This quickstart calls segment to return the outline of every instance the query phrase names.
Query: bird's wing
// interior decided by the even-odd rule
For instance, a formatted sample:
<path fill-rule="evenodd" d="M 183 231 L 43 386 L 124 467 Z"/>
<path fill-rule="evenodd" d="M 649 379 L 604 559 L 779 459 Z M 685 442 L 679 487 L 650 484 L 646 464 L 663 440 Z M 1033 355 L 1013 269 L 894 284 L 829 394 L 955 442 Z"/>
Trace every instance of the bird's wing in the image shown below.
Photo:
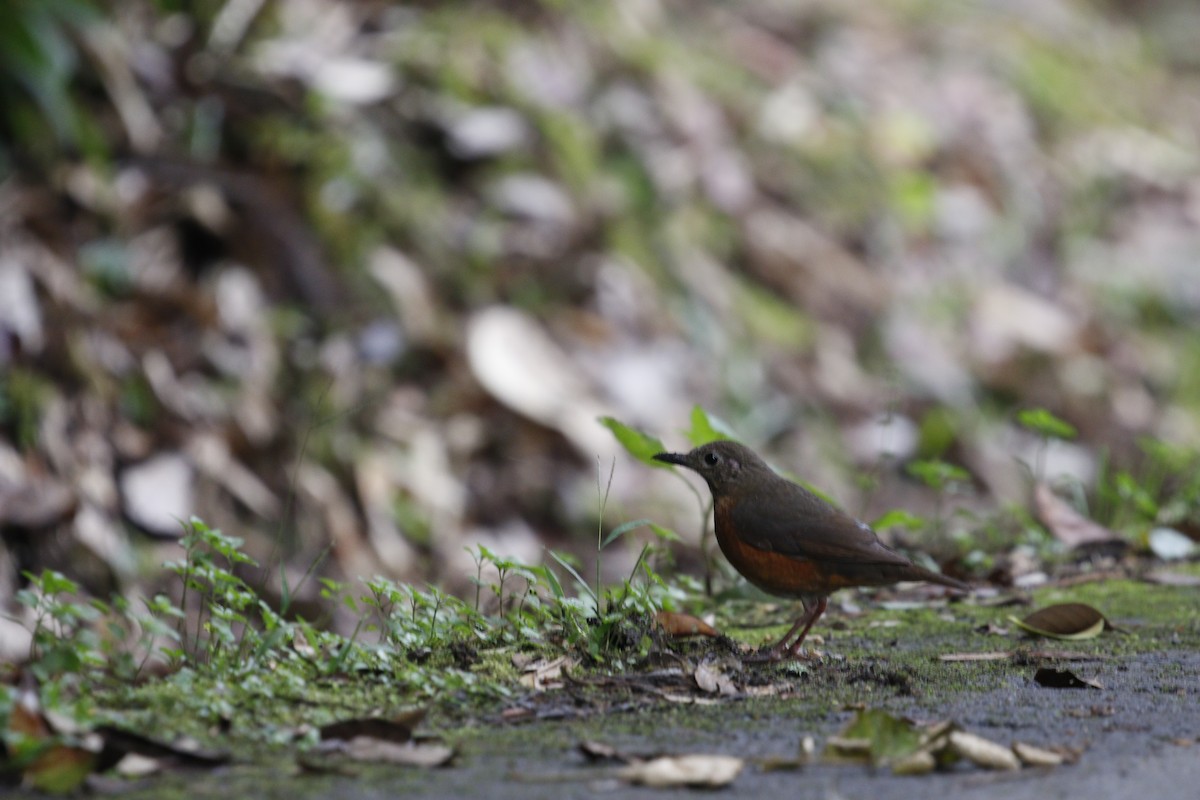
<path fill-rule="evenodd" d="M 797 490 L 785 499 L 777 496 L 763 503 L 739 502 L 731 509 L 730 520 L 739 532 L 745 543 L 758 549 L 796 558 L 838 563 L 912 566 L 912 561 L 883 544 L 869 526 L 846 514 L 799 486 L 792 484 Z"/>

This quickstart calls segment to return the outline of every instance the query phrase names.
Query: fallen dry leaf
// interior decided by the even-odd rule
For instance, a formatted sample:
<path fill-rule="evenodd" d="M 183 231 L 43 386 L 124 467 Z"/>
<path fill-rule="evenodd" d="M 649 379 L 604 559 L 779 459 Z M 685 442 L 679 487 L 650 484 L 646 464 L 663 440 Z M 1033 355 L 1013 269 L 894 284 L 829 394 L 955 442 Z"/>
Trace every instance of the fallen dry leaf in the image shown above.
<path fill-rule="evenodd" d="M 878 710 L 863 710 L 844 728 L 839 736 L 829 737 L 824 755 L 826 761 L 886 765 L 897 775 L 924 775 L 938 769 L 946 769 L 962 758 L 982 768 L 1007 771 L 1020 769 L 1023 763 L 1041 766 L 1064 761 L 1061 755 L 1024 744 L 1010 748 L 981 736 L 961 730 L 952 721 L 943 721 L 930 725 L 920 726 Z"/>
<path fill-rule="evenodd" d="M 931 773 L 937 766 L 934 754 L 928 750 L 919 750 L 890 764 L 893 774 L 905 776 L 923 775 Z"/>
<path fill-rule="evenodd" d="M 1022 764 L 1029 766 L 1040 766 L 1045 767 L 1062 765 L 1064 758 L 1060 753 L 1031 745 L 1019 741 L 1013 743 L 1012 748 L 1013 752 L 1020 760 Z"/>
<path fill-rule="evenodd" d="M 19 768 L 26 784 L 35 789 L 52 794 L 64 794 L 77 790 L 96 767 L 98 752 L 60 743 L 43 715 L 37 691 L 31 688 L 22 688 L 8 715 L 5 739 L 25 739 L 40 743 L 39 753 Z"/>
<path fill-rule="evenodd" d="M 405 743 L 412 740 L 415 728 L 425 717 L 425 709 L 414 709 L 390 718 L 369 717 L 348 719 L 328 724 L 318 729 L 323 742 L 338 740 L 349 740 L 354 738 L 365 737 L 398 743 Z"/>
<path fill-rule="evenodd" d="M 379 718 L 358 718 L 341 721 L 324 726 L 320 730 L 321 742 L 316 749 L 318 753 L 325 755 L 336 753 L 354 761 L 377 762 L 408 766 L 434 767 L 443 765 L 454 757 L 455 750 L 433 739 L 416 739 L 412 732 L 425 715 L 424 709 L 415 709 L 389 719 Z"/>
<path fill-rule="evenodd" d="M 95 731 L 103 740 L 102 762 L 115 764 L 130 753 L 168 763 L 199 767 L 212 767 L 222 765 L 230 760 L 228 752 L 206 749 L 193 739 L 185 736 L 171 742 L 161 741 L 138 733 L 113 726 L 98 726 Z"/>
<path fill-rule="evenodd" d="M 711 694 L 716 693 L 726 696 L 736 695 L 738 691 L 732 680 L 713 665 L 706 663 L 702 663 L 694 670 L 694 677 L 699 688 L 703 691 Z"/>
<path fill-rule="evenodd" d="M 976 662 L 1008 660 L 1012 655 L 1012 651 L 991 651 L 989 652 L 970 652 L 943 654 L 939 656 L 939 660 L 952 663 L 959 662 Z"/>
<path fill-rule="evenodd" d="M 673 637 L 684 637 L 694 635 L 713 637 L 719 636 L 718 631 L 710 625 L 702 620 L 689 614 L 659 610 L 655 615 L 655 622 L 669 635 Z"/>
<path fill-rule="evenodd" d="M 579 751 L 591 762 L 612 761 L 627 764 L 652 760 L 663 756 L 662 752 L 648 752 L 632 753 L 620 750 L 613 746 L 605 743 L 593 740 L 581 741 L 578 747 Z"/>
<path fill-rule="evenodd" d="M 1167 527 L 1156 527 L 1148 533 L 1147 544 L 1150 550 L 1159 558 L 1166 561 L 1182 560 L 1188 558 L 1200 550 L 1200 546 L 1190 538 L 1176 529 Z"/>
<path fill-rule="evenodd" d="M 1022 763 L 1011 749 L 980 736 L 963 731 L 952 731 L 949 735 L 949 745 L 956 754 L 981 767 L 998 770 L 1018 770 Z"/>
<path fill-rule="evenodd" d="M 157 759 L 133 753 L 128 753 L 114 766 L 114 771 L 123 778 L 130 779 L 142 778 L 159 772 L 163 767 L 162 763 Z"/>
<path fill-rule="evenodd" d="M 455 755 L 454 748 L 437 743 L 412 741 L 401 743 L 360 736 L 347 740 L 337 740 L 338 746 L 332 750 L 354 761 L 385 763 L 403 766 L 434 767 L 441 766 L 449 762 Z"/>
<path fill-rule="evenodd" d="M 1049 486 L 1043 483 L 1038 483 L 1034 492 L 1034 503 L 1038 518 L 1055 537 L 1069 548 L 1077 547 L 1084 544 L 1123 541 L 1117 534 L 1082 515 L 1066 501 L 1056 495 Z"/>
<path fill-rule="evenodd" d="M 1097 609 L 1083 603 L 1064 603 L 1049 606 L 1039 610 L 1021 619 L 1009 615 L 1009 620 L 1027 632 L 1046 637 L 1065 640 L 1080 640 L 1093 638 L 1100 635 L 1105 629 L 1113 627 Z"/>
<path fill-rule="evenodd" d="M 565 672 L 578 663 L 573 659 L 565 655 L 549 660 L 544 659 L 525 664 L 522 675 L 519 680 L 522 685 L 532 689 L 542 690 L 548 688 L 554 688 L 561 685 L 560 680 Z"/>
<path fill-rule="evenodd" d="M 739 774 L 744 764 L 742 759 L 730 756 L 693 754 L 678 756 L 666 756 L 631 764 L 619 770 L 618 777 L 631 783 L 656 788 L 692 787 L 703 788 L 719 788 L 729 785 Z"/>
<path fill-rule="evenodd" d="M 1103 685 L 1098 680 L 1081 678 L 1071 671 L 1046 667 L 1042 667 L 1037 670 L 1034 676 L 1035 683 L 1050 688 L 1085 688 L 1102 689 Z"/>

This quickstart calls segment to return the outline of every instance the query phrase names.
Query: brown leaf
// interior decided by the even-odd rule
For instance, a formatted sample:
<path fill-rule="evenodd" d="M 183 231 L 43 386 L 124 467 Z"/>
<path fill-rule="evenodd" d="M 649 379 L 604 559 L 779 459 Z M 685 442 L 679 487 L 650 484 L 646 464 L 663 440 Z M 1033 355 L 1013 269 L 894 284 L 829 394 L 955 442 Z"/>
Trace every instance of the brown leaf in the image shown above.
<path fill-rule="evenodd" d="M 619 750 L 614 746 L 594 740 L 587 740 L 580 742 L 578 749 L 591 762 L 612 761 L 627 764 L 652 760 L 663 756 L 662 751 L 650 752 L 639 752 L 635 753 Z"/>
<path fill-rule="evenodd" d="M 21 689 L 8 715 L 6 736 L 20 736 L 41 743 L 44 748 L 24 767 L 23 774 L 26 783 L 37 790 L 54 794 L 70 793 L 80 787 L 96 766 L 97 753 L 83 748 L 65 745 L 58 742 L 41 710 L 41 706 L 36 689 L 26 687 Z"/>
<path fill-rule="evenodd" d="M 443 765 L 455 756 L 455 750 L 435 740 L 414 737 L 413 731 L 425 716 L 425 709 L 415 709 L 391 718 L 359 718 L 340 721 L 321 727 L 320 732 L 322 741 L 317 750 L 322 754 L 337 753 L 356 761 L 383 762 L 397 765 L 430 767 Z"/>
<path fill-rule="evenodd" d="M 414 728 L 424 719 L 425 709 L 414 709 L 389 719 L 373 717 L 343 720 L 323 726 L 319 730 L 322 741 L 347 740 L 364 737 L 396 743 L 406 743 L 412 740 Z"/>
<path fill-rule="evenodd" d="M 185 737 L 169 743 L 160 741 L 137 733 L 113 726 L 100 726 L 96 730 L 104 742 L 99 766 L 102 770 L 109 768 L 131 753 L 154 759 L 192 766 L 217 766 L 228 762 L 230 757 L 227 752 L 204 749 L 195 740 Z"/>
<path fill-rule="evenodd" d="M 1045 483 L 1037 483 L 1033 497 L 1038 518 L 1057 539 L 1069 547 L 1075 547 L 1088 543 L 1122 541 L 1121 537 L 1110 530 L 1081 515 L 1069 503 L 1058 497 Z"/>
<path fill-rule="evenodd" d="M 25 781 L 35 789 L 52 794 L 65 794 L 78 789 L 92 772 L 96 764 L 97 754 L 81 748 L 56 744 L 36 758 L 24 771 Z"/>
<path fill-rule="evenodd" d="M 1098 680 L 1081 678 L 1069 670 L 1042 667 L 1037 670 L 1034 676 L 1035 683 L 1050 688 L 1073 688 L 1084 689 L 1088 688 L 1099 689 L 1104 688 Z"/>
<path fill-rule="evenodd" d="M 718 631 L 710 625 L 696 617 L 688 614 L 661 610 L 655 613 L 655 622 L 672 637 L 684 637 L 694 635 L 713 637 L 719 636 Z"/>
<path fill-rule="evenodd" d="M 1078 603 L 1064 603 L 1046 607 L 1031 614 L 1020 620 L 1010 616 L 1011 621 L 1029 633 L 1064 640 L 1079 640 L 1093 638 L 1112 626 L 1099 611 L 1089 605 Z"/>

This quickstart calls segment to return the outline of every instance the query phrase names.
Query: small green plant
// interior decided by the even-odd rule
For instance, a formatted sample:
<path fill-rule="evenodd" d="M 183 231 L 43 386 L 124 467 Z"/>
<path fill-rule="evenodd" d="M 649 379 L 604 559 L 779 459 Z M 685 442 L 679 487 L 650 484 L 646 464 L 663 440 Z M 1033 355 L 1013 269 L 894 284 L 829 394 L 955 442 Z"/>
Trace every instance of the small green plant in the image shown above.
<path fill-rule="evenodd" d="M 907 473 L 923 483 L 935 493 L 935 506 L 933 528 L 935 535 L 943 533 L 944 524 L 944 507 L 947 496 L 959 491 L 970 482 L 970 474 L 963 468 L 938 459 L 912 461 L 907 467 Z"/>
<path fill-rule="evenodd" d="M 1044 470 L 1046 452 L 1053 440 L 1067 440 L 1075 438 L 1077 434 L 1075 427 L 1043 408 L 1021 410 L 1017 415 L 1017 421 L 1023 427 L 1039 436 L 1041 441 L 1035 457 L 1035 464 L 1032 471 L 1036 481 L 1040 482 L 1045 479 Z"/>
<path fill-rule="evenodd" d="M 711 547 L 712 531 L 709 522 L 712 510 L 712 500 L 703 496 L 690 481 L 667 463 L 655 460 L 653 456 L 666 450 L 661 440 L 625 424 L 611 417 L 603 417 L 598 421 L 608 429 L 627 452 L 643 464 L 658 469 L 668 469 L 681 480 L 696 499 L 701 517 L 700 547 L 704 558 L 705 569 L 704 582 L 706 594 L 712 595 L 712 577 L 714 572 Z M 690 427 L 684 434 L 691 446 L 696 447 L 718 440 L 738 440 L 730 426 L 697 404 L 690 413 Z M 660 526 L 650 523 L 652 528 L 661 538 L 678 540 L 678 535 Z"/>
<path fill-rule="evenodd" d="M 16 593 L 16 601 L 33 610 L 34 616 L 30 656 L 31 668 L 40 681 L 47 681 L 60 674 L 83 672 L 87 668 L 96 668 L 102 665 L 99 639 L 91 625 L 103 612 L 91 603 L 80 603 L 73 599 L 80 591 L 76 582 L 53 570 L 45 570 L 39 575 L 24 573 L 30 585 Z"/>

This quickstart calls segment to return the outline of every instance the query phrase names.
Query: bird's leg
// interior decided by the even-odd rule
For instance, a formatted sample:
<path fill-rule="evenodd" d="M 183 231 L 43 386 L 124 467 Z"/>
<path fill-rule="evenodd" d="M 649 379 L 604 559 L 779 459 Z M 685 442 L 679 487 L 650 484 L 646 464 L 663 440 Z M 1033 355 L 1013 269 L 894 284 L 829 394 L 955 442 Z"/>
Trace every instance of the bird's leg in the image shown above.
<path fill-rule="evenodd" d="M 801 599 L 804 606 L 804 612 L 781 638 L 760 656 L 756 656 L 747 660 L 756 661 L 775 661 L 797 657 L 800 645 L 804 640 L 809 630 L 826 609 L 827 603 L 827 597 L 819 597 L 814 599 Z M 797 630 L 801 631 L 798 638 L 789 647 L 788 644 Z"/>
<path fill-rule="evenodd" d="M 801 645 L 805 639 L 808 632 L 812 626 L 823 614 L 827 607 L 828 597 L 822 596 L 815 601 L 810 611 L 806 606 L 806 612 L 805 616 L 801 621 L 807 620 L 798 638 L 791 645 L 787 650 L 787 658 L 793 658 L 798 657 Z"/>

